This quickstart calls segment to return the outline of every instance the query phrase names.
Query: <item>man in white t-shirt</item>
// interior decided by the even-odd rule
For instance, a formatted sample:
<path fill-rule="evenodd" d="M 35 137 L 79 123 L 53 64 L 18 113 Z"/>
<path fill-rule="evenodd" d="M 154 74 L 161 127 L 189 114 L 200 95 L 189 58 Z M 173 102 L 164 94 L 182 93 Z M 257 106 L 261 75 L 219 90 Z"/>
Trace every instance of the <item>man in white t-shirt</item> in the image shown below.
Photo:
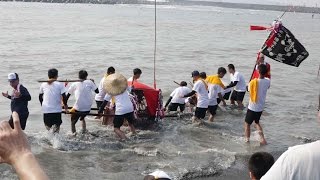
<path fill-rule="evenodd" d="M 108 68 L 107 71 L 107 72 L 103 78 L 101 79 L 98 87 L 99 93 L 95 95 L 95 99 L 97 106 L 98 110 L 99 109 L 104 100 L 104 98 L 106 94 L 106 93 L 103 87 L 103 83 L 105 79 L 106 76 L 107 78 L 107 76 L 115 73 L 115 71 L 114 66 L 113 68 L 112 66 Z"/>
<path fill-rule="evenodd" d="M 114 132 L 123 140 L 127 139 L 127 138 L 124 133 L 120 129 L 120 128 L 123 124 L 125 119 L 128 121 L 130 129 L 132 133 L 132 134 L 136 134 L 134 124 L 133 126 L 134 120 L 134 107 L 132 102 L 129 96 L 129 93 L 127 89 L 128 87 L 128 82 L 126 78 L 122 75 L 117 73 L 107 76 L 104 82 L 104 90 L 105 88 L 107 94 L 106 95 L 104 99 L 104 101 L 99 110 L 99 114 L 103 113 L 104 108 L 107 104 L 111 102 L 111 99 L 114 99 L 115 107 L 115 114 L 113 122 L 114 128 Z"/>
<path fill-rule="evenodd" d="M 191 89 L 187 87 L 187 83 L 184 81 L 183 80 L 180 84 L 180 87 L 176 88 L 170 95 L 170 97 L 166 103 L 165 106 L 165 110 L 166 108 L 168 112 L 173 111 L 177 111 L 178 107 L 179 107 L 180 112 L 183 112 L 185 109 L 185 99 L 187 98 L 183 98 L 179 97 L 182 96 L 191 92 Z M 167 108 L 168 106 L 168 110 Z"/>
<path fill-rule="evenodd" d="M 48 75 L 49 79 L 48 82 L 42 83 L 40 87 L 39 98 L 40 103 L 42 107 L 42 109 L 44 121 L 45 126 L 48 131 L 53 127 L 53 132 L 55 133 L 59 133 L 60 127 L 62 123 L 61 115 L 62 111 L 61 102 L 61 97 L 62 97 L 65 110 L 68 111 L 67 100 L 67 98 L 65 94 L 65 88 L 63 84 L 64 83 L 57 82 L 58 74 L 58 70 L 56 69 L 49 69 L 48 71 Z"/>
<path fill-rule="evenodd" d="M 230 79 L 231 83 L 227 86 L 224 88 L 227 89 L 233 87 L 234 87 L 234 89 L 231 95 L 231 105 L 235 105 L 235 101 L 237 102 L 239 110 L 244 108 L 243 101 L 245 95 L 246 89 L 246 83 L 243 75 L 237 71 L 236 71 L 234 66 L 233 64 L 229 64 L 228 66 L 228 70 L 230 74 Z"/>
<path fill-rule="evenodd" d="M 107 93 L 104 99 L 104 101 L 99 110 L 99 114 L 101 114 L 102 113 L 104 108 L 111 100 L 114 97 L 115 101 L 115 116 L 113 121 L 114 127 L 114 132 L 123 140 L 127 139 L 126 135 L 120 129 L 120 128 L 123 124 L 125 119 L 128 121 L 130 129 L 132 133 L 132 134 L 136 134 L 134 124 L 133 126 L 134 120 L 134 108 L 129 96 L 129 93 L 130 92 L 126 91 L 121 94 L 117 95 L 116 96 L 112 96 Z"/>
<path fill-rule="evenodd" d="M 88 73 L 84 70 L 80 70 L 79 73 L 79 78 L 82 82 L 76 82 L 72 84 L 71 85 L 68 90 L 67 98 L 68 100 L 71 95 L 71 94 L 75 94 L 75 103 L 73 107 L 70 111 L 72 113 L 71 116 L 71 126 L 72 134 L 76 134 L 76 128 L 75 126 L 80 117 L 80 119 L 82 123 L 82 133 L 86 132 L 86 125 L 85 118 L 88 113 L 90 113 L 91 108 L 93 100 L 92 92 L 99 93 L 99 91 L 95 84 L 92 80 L 87 80 Z"/>
<path fill-rule="evenodd" d="M 245 137 L 247 142 L 249 142 L 250 136 L 250 126 L 254 120 L 259 133 L 261 140 L 260 142 L 263 146 L 267 143 L 264 137 L 262 128 L 259 122 L 261 116 L 264 108 L 267 92 L 270 86 L 270 81 L 268 78 L 264 78 L 267 73 L 267 66 L 263 64 L 262 64 L 258 66 L 260 76 L 259 79 L 255 79 L 251 80 L 249 84 L 248 89 L 250 93 L 250 99 L 248 108 L 245 119 Z"/>
<path fill-rule="evenodd" d="M 137 68 L 136 67 L 133 71 L 133 76 L 128 79 L 128 81 L 132 82 L 132 85 L 136 80 L 138 83 L 138 80 L 140 77 L 142 73 L 141 69 Z"/>
<path fill-rule="evenodd" d="M 260 180 L 305 180 L 309 179 L 316 180 L 320 180 L 320 171 L 319 173 L 320 165 L 320 140 L 314 142 L 302 145 L 299 145 L 291 147 L 281 155 L 265 175 Z"/>
<path fill-rule="evenodd" d="M 208 93 L 208 87 L 206 83 L 203 79 L 200 78 L 200 73 L 197 71 L 193 71 L 192 74 L 193 81 L 195 82 L 192 92 L 180 97 L 184 98 L 194 96 L 192 95 L 197 94 L 197 105 L 194 116 L 192 118 L 192 122 L 194 123 L 199 122 L 199 124 L 203 124 L 202 119 L 204 119 L 207 111 L 209 102 Z"/>
<path fill-rule="evenodd" d="M 222 94 L 224 91 L 223 87 L 221 87 L 222 82 L 221 82 L 220 78 L 223 78 L 226 73 L 226 69 L 222 67 L 221 66 L 218 70 L 217 78 L 220 80 L 220 83 L 212 83 L 208 82 L 208 89 L 209 91 L 208 95 L 209 101 L 208 110 L 210 114 L 209 118 L 209 122 L 213 122 L 214 120 L 214 116 L 216 115 L 216 111 L 218 106 L 218 99 L 222 100 L 224 107 L 226 104 Z"/>

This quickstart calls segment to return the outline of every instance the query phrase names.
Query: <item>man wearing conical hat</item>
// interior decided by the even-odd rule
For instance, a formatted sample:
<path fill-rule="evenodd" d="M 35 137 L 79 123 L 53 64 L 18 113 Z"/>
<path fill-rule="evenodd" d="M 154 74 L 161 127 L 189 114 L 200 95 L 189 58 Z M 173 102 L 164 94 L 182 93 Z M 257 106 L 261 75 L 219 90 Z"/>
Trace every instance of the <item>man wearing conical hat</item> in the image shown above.
<path fill-rule="evenodd" d="M 104 89 L 106 92 L 106 94 L 104 98 L 104 101 L 99 110 L 99 114 L 102 114 L 103 111 L 105 106 L 109 103 L 113 97 L 115 101 L 115 116 L 113 121 L 114 127 L 114 132 L 119 136 L 121 140 L 123 140 L 127 139 L 126 135 L 120 129 L 124 122 L 124 120 L 127 120 L 132 134 L 136 134 L 134 124 L 133 126 L 134 120 L 134 108 L 129 96 L 129 92 L 127 90 L 128 85 L 127 80 L 123 75 L 116 73 L 105 78 L 104 85 Z"/>

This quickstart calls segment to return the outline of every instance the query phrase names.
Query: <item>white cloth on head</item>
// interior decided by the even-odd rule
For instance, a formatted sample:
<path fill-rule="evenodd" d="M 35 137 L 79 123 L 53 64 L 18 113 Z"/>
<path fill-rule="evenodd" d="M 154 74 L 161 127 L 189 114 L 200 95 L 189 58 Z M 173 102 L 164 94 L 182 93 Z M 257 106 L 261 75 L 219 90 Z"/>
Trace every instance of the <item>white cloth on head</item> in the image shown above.
<path fill-rule="evenodd" d="M 224 92 L 224 90 L 220 85 L 216 84 L 210 84 L 209 82 L 208 87 L 209 92 L 208 94 L 209 102 L 209 106 L 214 106 L 218 104 L 217 102 L 217 98 L 219 98 L 218 95 L 218 93 L 220 93 Z"/>
<path fill-rule="evenodd" d="M 99 93 L 95 95 L 95 100 L 98 101 L 104 101 L 104 96 L 105 98 L 106 93 L 103 86 L 105 78 L 106 77 L 103 77 L 100 82 L 98 87 Z"/>
<path fill-rule="evenodd" d="M 134 108 L 129 96 L 128 91 L 125 91 L 125 92 L 119 95 L 113 96 L 115 100 L 115 115 L 123 115 L 134 111 Z M 108 94 L 106 94 L 105 98 L 103 99 L 109 102 L 110 102 L 112 98 L 112 96 Z"/>
<path fill-rule="evenodd" d="M 40 94 L 43 94 L 42 111 L 44 113 L 58 113 L 62 112 L 61 95 L 66 92 L 64 85 L 65 84 L 55 81 L 50 84 L 46 82 L 41 84 L 40 89 Z"/>
<path fill-rule="evenodd" d="M 73 106 L 75 110 L 82 111 L 90 111 L 91 109 L 93 98 L 92 92 L 94 92 L 97 88 L 95 84 L 90 80 L 84 80 L 86 81 L 72 83 L 68 90 L 68 93 L 71 94 L 75 94 L 75 98 L 76 100 L 74 106 Z"/>
<path fill-rule="evenodd" d="M 319 173 L 320 165 L 320 140 L 314 142 L 302 145 L 299 145 L 291 147 L 280 156 L 274 164 L 269 170 L 260 180 L 306 180 L 304 179 L 320 180 L 320 171 Z"/>
<path fill-rule="evenodd" d="M 268 88 L 269 90 L 270 84 L 270 80 L 267 78 L 263 78 L 265 79 L 258 79 L 258 99 L 255 103 L 250 100 L 249 102 L 248 109 L 255 112 L 262 112 L 264 108 L 265 104 L 266 97 L 267 93 Z M 250 90 L 251 82 L 250 82 L 248 86 L 249 91 Z"/>
<path fill-rule="evenodd" d="M 171 177 L 163 171 L 159 170 L 158 170 L 148 175 L 154 176 L 156 179 L 163 178 L 171 179 Z"/>
<path fill-rule="evenodd" d="M 209 102 L 208 94 L 208 90 L 207 89 L 204 81 L 202 80 L 198 80 L 194 85 L 193 90 L 196 91 L 197 95 L 197 107 L 202 108 L 208 108 Z"/>
<path fill-rule="evenodd" d="M 179 87 L 174 90 L 170 95 L 170 97 L 172 97 L 171 103 L 185 104 L 185 99 L 187 98 L 180 98 L 180 97 L 185 95 L 191 92 L 192 90 L 189 88 L 185 86 L 181 86 L 183 87 Z"/>
<path fill-rule="evenodd" d="M 244 76 L 237 71 L 233 74 L 230 74 L 230 80 L 233 82 L 238 81 L 237 85 L 235 86 L 234 90 L 238 92 L 245 92 L 246 90 L 246 84 Z"/>

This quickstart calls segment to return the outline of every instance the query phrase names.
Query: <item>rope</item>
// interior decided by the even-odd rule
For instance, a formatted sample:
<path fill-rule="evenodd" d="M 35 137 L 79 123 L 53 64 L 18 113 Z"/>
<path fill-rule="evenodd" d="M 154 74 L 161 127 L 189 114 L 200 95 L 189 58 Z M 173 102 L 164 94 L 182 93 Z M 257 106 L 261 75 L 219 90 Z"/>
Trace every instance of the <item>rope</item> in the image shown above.
<path fill-rule="evenodd" d="M 154 27 L 155 27 L 154 34 L 154 87 L 156 90 L 156 57 L 157 41 L 157 10 L 156 12 L 157 8 L 157 1 L 155 0 L 154 3 L 155 1 L 154 8 L 155 8 L 154 13 L 155 11 L 154 18 L 155 18 L 154 21 L 155 19 L 154 24 L 155 22 Z"/>

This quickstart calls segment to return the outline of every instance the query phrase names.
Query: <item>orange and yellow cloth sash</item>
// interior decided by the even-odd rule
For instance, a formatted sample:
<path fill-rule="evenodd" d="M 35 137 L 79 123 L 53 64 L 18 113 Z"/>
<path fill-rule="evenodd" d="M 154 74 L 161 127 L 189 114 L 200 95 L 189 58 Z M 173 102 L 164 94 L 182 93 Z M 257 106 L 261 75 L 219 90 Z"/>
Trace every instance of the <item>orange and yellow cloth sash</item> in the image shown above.
<path fill-rule="evenodd" d="M 225 87 L 218 75 L 209 75 L 211 76 L 207 76 L 206 81 L 207 83 L 219 85 L 223 88 L 225 88 Z"/>
<path fill-rule="evenodd" d="M 249 85 L 250 89 L 249 88 L 250 95 L 250 101 L 254 103 L 256 103 L 258 100 L 258 93 L 259 83 L 257 78 L 250 81 L 250 87 Z"/>

